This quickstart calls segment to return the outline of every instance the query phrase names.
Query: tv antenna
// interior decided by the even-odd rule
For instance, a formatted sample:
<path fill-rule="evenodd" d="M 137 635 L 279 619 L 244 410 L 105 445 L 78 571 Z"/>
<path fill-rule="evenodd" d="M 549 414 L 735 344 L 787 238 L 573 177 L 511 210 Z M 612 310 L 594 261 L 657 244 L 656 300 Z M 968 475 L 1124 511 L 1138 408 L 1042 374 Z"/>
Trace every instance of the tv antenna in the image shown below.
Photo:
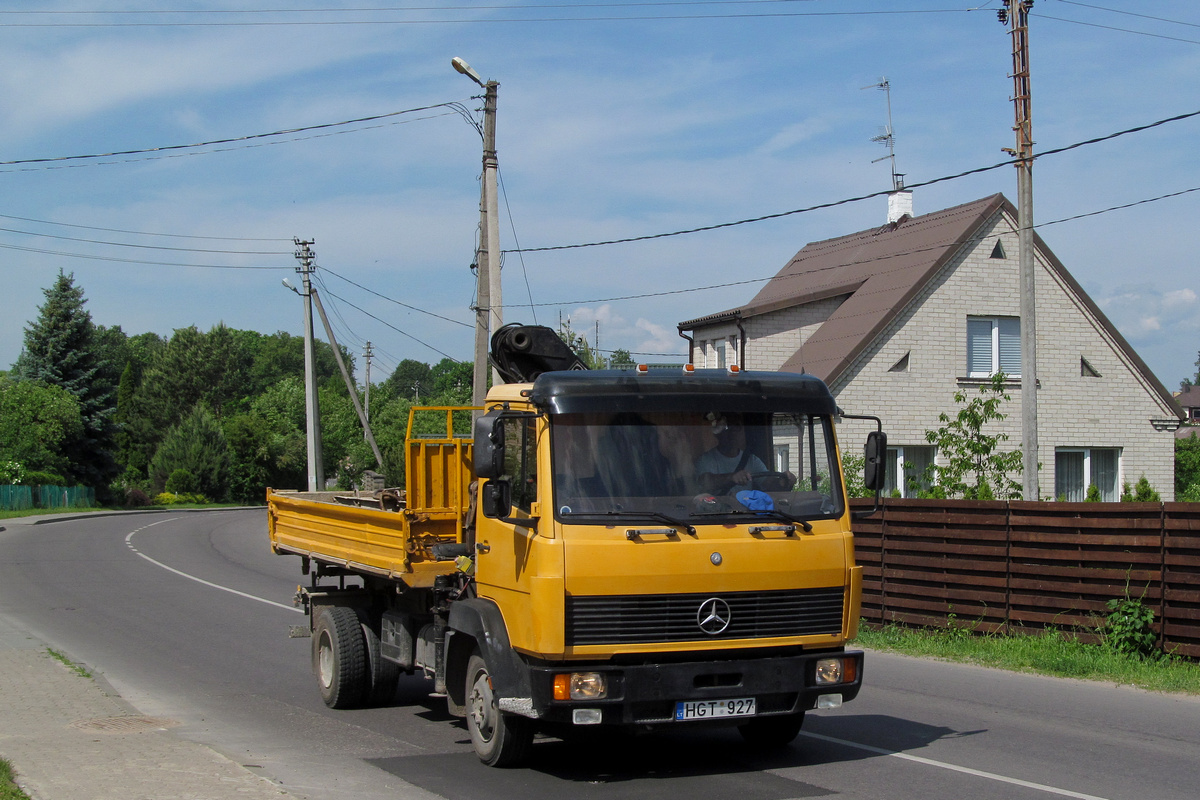
<path fill-rule="evenodd" d="M 890 84 L 886 77 L 881 77 L 879 82 L 862 88 L 869 89 L 873 88 L 883 90 L 887 99 L 888 124 L 879 135 L 872 137 L 871 141 L 884 144 L 888 149 L 888 155 L 875 159 L 870 163 L 876 163 L 886 160 L 890 161 L 893 186 L 893 191 L 900 191 L 904 190 L 903 174 L 896 172 L 895 147 L 895 138 L 892 123 L 890 96 Z"/>

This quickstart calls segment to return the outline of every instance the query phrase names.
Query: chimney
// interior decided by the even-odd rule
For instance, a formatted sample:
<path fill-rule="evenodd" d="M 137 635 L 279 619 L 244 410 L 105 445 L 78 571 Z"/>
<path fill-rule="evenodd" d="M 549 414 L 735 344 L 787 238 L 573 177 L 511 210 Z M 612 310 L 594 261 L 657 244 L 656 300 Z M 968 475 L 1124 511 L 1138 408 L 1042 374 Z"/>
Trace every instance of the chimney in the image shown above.
<path fill-rule="evenodd" d="M 913 206 L 912 191 L 900 190 L 888 194 L 888 224 L 897 224 L 904 218 L 913 216 Z"/>

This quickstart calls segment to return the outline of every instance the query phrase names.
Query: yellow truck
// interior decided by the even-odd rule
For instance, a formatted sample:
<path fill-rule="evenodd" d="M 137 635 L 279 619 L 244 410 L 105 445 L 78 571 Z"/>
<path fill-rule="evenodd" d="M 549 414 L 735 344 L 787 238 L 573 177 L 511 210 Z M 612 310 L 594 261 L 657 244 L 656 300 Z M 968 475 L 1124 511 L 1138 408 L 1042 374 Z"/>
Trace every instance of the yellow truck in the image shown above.
<path fill-rule="evenodd" d="M 535 732 L 562 737 L 577 729 L 608 725 L 639 731 L 707 725 L 735 725 L 748 742 L 780 747 L 797 737 L 807 709 L 837 707 L 857 696 L 863 675 L 863 654 L 845 647 L 857 635 L 861 583 L 834 425 L 841 413 L 825 384 L 812 376 L 783 373 L 639 368 L 635 371 L 547 370 L 528 381 L 494 386 L 482 410 L 413 408 L 408 425 L 406 489 L 364 498 L 268 490 L 269 534 L 274 553 L 298 555 L 311 584 L 296 593 L 310 619 L 313 666 L 324 702 L 335 709 L 389 702 L 401 673 L 422 672 L 466 725 L 479 759 L 493 766 L 519 765 L 530 753 Z M 866 442 L 866 485 L 878 492 L 887 440 L 875 417 Z M 437 435 L 416 434 L 422 414 L 439 418 Z"/>

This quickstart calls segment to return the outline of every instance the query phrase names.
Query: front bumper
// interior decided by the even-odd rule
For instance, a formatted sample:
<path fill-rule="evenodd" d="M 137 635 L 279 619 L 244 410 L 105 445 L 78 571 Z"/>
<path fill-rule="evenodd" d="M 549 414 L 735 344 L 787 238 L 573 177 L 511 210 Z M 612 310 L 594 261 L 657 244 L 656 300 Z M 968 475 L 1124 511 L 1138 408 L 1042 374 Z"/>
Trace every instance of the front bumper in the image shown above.
<path fill-rule="evenodd" d="M 547 722 L 572 723 L 575 709 L 595 709 L 600 711 L 600 725 L 652 726 L 674 722 L 676 702 L 755 697 L 757 717 L 799 713 L 816 707 L 818 698 L 824 695 L 840 695 L 841 703 L 853 700 L 862 685 L 863 655 L 861 651 L 823 651 L 796 655 L 704 661 L 642 663 L 638 664 L 576 663 L 531 667 L 532 715 Z M 552 687 L 555 675 L 570 672 L 596 672 L 604 674 L 608 687 L 605 699 L 554 700 Z M 841 658 L 853 663 L 853 679 L 842 683 L 817 685 L 816 662 L 827 658 Z"/>

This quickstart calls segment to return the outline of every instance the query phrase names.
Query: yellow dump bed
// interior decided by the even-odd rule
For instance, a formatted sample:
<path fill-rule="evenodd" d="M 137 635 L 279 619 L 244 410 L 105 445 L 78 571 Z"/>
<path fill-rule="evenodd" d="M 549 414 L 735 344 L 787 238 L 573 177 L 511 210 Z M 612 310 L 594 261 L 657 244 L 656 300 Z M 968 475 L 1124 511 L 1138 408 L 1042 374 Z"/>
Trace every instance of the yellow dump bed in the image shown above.
<path fill-rule="evenodd" d="M 471 515 L 470 489 L 473 477 L 471 439 L 454 433 L 455 416 L 472 408 L 420 407 L 411 409 L 406 438 L 406 490 L 388 490 L 363 497 L 352 493 L 267 491 L 269 533 L 272 549 L 276 554 L 297 554 L 321 563 L 378 576 L 402 580 L 410 586 L 431 586 L 437 575 L 452 572 L 453 562 L 435 561 L 429 547 L 439 543 L 464 543 Z M 440 434 L 414 434 L 414 420 L 426 412 L 445 413 L 445 425 Z"/>

